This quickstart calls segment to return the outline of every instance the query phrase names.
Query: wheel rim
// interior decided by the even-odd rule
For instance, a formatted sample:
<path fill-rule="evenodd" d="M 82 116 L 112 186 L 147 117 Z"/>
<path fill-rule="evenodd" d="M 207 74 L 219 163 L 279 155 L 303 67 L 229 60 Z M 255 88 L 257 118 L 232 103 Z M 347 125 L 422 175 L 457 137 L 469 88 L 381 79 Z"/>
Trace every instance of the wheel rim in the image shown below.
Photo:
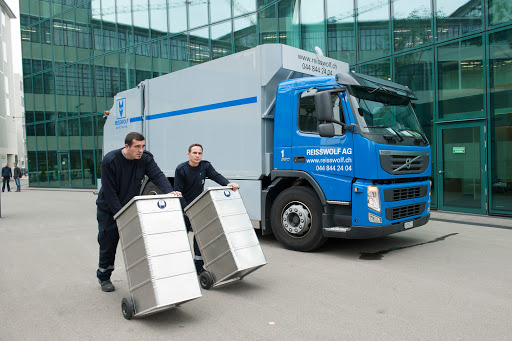
<path fill-rule="evenodd" d="M 123 315 L 127 316 L 129 315 L 128 308 L 126 304 L 123 304 L 122 309 Z"/>
<path fill-rule="evenodd" d="M 154 190 L 150 190 L 147 195 L 158 195 L 158 193 Z"/>
<path fill-rule="evenodd" d="M 282 226 L 284 231 L 290 236 L 296 238 L 301 238 L 307 235 L 311 229 L 312 221 L 312 216 L 311 212 L 307 206 L 301 202 L 294 201 L 286 205 L 282 212 L 281 217 Z"/>

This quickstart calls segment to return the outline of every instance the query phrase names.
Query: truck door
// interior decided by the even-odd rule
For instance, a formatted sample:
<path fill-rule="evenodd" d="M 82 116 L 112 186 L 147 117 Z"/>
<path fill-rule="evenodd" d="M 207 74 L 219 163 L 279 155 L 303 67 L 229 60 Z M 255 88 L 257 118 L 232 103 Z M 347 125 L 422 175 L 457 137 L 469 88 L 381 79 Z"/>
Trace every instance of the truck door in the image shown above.
<path fill-rule="evenodd" d="M 315 96 L 301 96 L 303 91 L 296 91 L 296 104 L 293 127 L 296 127 L 292 140 L 293 169 L 306 172 L 312 176 L 322 189 L 327 200 L 338 201 L 351 201 L 351 183 L 354 175 L 353 164 L 353 137 L 352 133 L 343 129 L 341 125 L 335 125 L 336 135 L 331 138 L 321 137 L 318 132 L 318 125 L 323 122 L 318 122 L 315 107 Z M 343 92 L 331 92 L 334 118 L 344 123 L 348 123 L 347 106 L 347 94 Z"/>

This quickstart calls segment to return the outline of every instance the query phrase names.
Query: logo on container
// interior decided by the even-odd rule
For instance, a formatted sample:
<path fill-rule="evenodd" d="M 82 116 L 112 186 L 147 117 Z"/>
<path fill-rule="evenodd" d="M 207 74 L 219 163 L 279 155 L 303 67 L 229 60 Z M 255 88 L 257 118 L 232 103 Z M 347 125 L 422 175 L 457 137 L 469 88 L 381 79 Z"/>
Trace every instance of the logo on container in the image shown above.
<path fill-rule="evenodd" d="M 160 200 L 157 202 L 157 206 L 161 209 L 164 209 L 166 206 L 166 201 L 164 200 Z"/>

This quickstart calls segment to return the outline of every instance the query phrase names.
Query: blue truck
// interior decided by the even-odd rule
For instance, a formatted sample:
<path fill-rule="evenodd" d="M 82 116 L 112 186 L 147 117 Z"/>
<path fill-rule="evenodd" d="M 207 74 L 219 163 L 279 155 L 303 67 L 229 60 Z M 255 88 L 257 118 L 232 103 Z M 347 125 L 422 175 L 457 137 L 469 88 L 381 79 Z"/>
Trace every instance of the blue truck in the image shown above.
<path fill-rule="evenodd" d="M 117 94 L 104 126 L 104 153 L 123 146 L 125 135 L 132 130 L 145 134 L 147 147 L 172 184 L 176 166 L 187 159 L 188 146 L 198 142 L 204 146 L 204 159 L 209 160 L 221 174 L 240 185 L 241 194 L 254 227 L 261 229 L 263 234 L 272 234 L 287 248 L 300 251 L 311 251 L 321 246 L 329 237 L 355 239 L 375 238 L 425 225 L 430 217 L 431 170 L 430 145 L 413 110 L 415 95 L 407 87 L 388 81 L 349 71 L 348 64 L 313 53 L 280 44 L 268 44 L 141 82 L 137 87 Z M 145 181 L 140 194 L 156 194 L 159 190 L 152 183 Z"/>

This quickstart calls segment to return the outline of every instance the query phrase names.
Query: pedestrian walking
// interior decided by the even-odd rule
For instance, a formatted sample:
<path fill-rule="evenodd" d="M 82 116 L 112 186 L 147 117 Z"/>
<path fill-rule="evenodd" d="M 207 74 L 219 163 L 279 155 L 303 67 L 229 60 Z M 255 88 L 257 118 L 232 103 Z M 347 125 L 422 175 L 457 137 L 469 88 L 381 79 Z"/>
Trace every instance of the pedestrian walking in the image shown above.
<path fill-rule="evenodd" d="M 192 144 L 188 150 L 188 154 L 189 160 L 178 165 L 175 172 L 174 184 L 175 190 L 182 192 L 183 197 L 182 202 L 184 208 L 193 201 L 198 196 L 203 192 L 205 180 L 207 177 L 222 186 L 231 186 L 235 192 L 240 186 L 236 183 L 231 183 L 223 176 L 216 171 L 209 161 L 202 160 L 203 152 L 203 147 L 199 144 Z M 194 256 L 194 261 L 198 276 L 204 269 L 203 267 L 204 263 L 195 236 L 193 237 Z M 191 225 L 189 219 L 185 216 L 185 222 L 188 230 L 191 231 Z"/>
<path fill-rule="evenodd" d="M 164 193 L 169 193 L 181 196 L 180 192 L 174 191 L 168 180 L 155 162 L 151 153 L 144 151 L 145 145 L 145 136 L 135 132 L 126 135 L 124 148 L 118 149 L 105 154 L 101 167 L 101 175 L 102 185 L 96 202 L 97 208 L 99 255 L 99 266 L 96 274 L 102 290 L 106 292 L 110 292 L 116 290 L 110 279 L 114 267 L 115 255 L 119 237 L 114 215 L 135 196 L 140 194 L 141 185 L 145 174 Z"/>
<path fill-rule="evenodd" d="M 8 191 L 9 193 L 10 191 L 10 186 L 9 181 L 10 183 L 10 178 L 12 177 L 12 173 L 11 169 L 8 165 L 8 163 L 5 163 L 5 165 L 2 169 L 1 176 L 2 174 L 2 192 L 4 192 L 6 186 Z"/>
<path fill-rule="evenodd" d="M 16 192 L 20 192 L 21 188 L 21 185 L 20 180 L 22 176 L 21 169 L 18 167 L 16 161 L 13 165 L 14 167 L 14 171 L 13 176 L 16 186 L 17 187 Z"/>

